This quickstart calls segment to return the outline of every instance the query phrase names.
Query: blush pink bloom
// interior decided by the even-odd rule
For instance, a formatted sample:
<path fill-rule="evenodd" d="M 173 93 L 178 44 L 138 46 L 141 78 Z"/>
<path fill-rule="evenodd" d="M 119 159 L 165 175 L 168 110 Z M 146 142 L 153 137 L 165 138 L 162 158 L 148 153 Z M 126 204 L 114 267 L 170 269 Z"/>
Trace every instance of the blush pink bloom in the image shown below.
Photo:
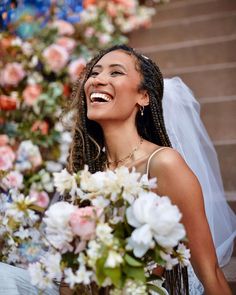
<path fill-rule="evenodd" d="M 7 111 L 10 110 L 15 110 L 17 106 L 17 99 L 15 97 L 11 97 L 4 95 L 0 95 L 0 109 L 3 110 Z"/>
<path fill-rule="evenodd" d="M 87 38 L 91 38 L 95 33 L 95 29 L 92 27 L 87 27 L 84 33 L 84 36 Z"/>
<path fill-rule="evenodd" d="M 40 131 L 42 135 L 46 135 L 48 134 L 49 126 L 47 122 L 46 121 L 42 121 L 38 120 L 39 121 L 35 121 L 31 128 L 31 131 Z"/>
<path fill-rule="evenodd" d="M 0 146 L 0 170 L 8 170 L 12 168 L 13 167 L 13 163 L 15 159 L 15 155 L 11 147 L 9 146 Z"/>
<path fill-rule="evenodd" d="M 30 193 L 30 197 L 31 197 L 35 199 L 36 199 L 36 200 L 35 204 L 39 206 L 39 207 L 46 208 L 48 207 L 49 203 L 50 200 L 48 195 L 47 192 L 43 191 L 40 192 L 36 191 L 31 191 Z"/>
<path fill-rule="evenodd" d="M 61 46 L 66 49 L 69 54 L 72 53 L 76 45 L 76 43 L 74 39 L 67 37 L 61 37 L 56 41 L 56 45 L 57 44 Z"/>
<path fill-rule="evenodd" d="M 120 5 L 121 5 L 125 8 L 131 9 L 135 8 L 136 4 L 136 1 L 134 0 L 113 0 L 114 3 Z"/>
<path fill-rule="evenodd" d="M 34 85 L 27 85 L 22 94 L 24 100 L 27 105 L 32 106 L 37 100 L 42 92 L 42 90 L 41 86 L 37 84 L 32 84 Z"/>
<path fill-rule="evenodd" d="M 0 146 L 4 146 L 8 144 L 7 143 L 9 142 L 9 137 L 5 134 L 1 134 L 0 137 Z"/>
<path fill-rule="evenodd" d="M 48 66 L 50 67 L 51 71 L 55 72 L 56 73 L 63 69 L 67 63 L 69 59 L 69 55 L 66 49 L 61 46 L 56 44 L 53 44 L 51 45 L 45 49 L 44 48 L 43 54 L 42 54 Z"/>
<path fill-rule="evenodd" d="M 88 240 L 92 238 L 95 234 L 96 224 L 96 220 L 102 212 L 102 209 L 100 209 L 90 206 L 82 208 L 77 209 L 71 214 L 70 219 L 70 224 L 72 228 L 72 232 L 76 235 L 78 235 L 83 240 Z"/>
<path fill-rule="evenodd" d="M 20 81 L 24 78 L 26 74 L 21 64 L 16 62 L 12 62 L 14 63 L 10 63 L 6 64 L 5 68 L 1 71 L 0 76 L 0 84 L 4 86 L 6 85 L 9 86 L 17 86 Z"/>
<path fill-rule="evenodd" d="M 82 72 L 86 65 L 86 61 L 82 58 L 80 58 L 76 60 L 71 62 L 68 67 L 69 77 L 70 75 L 70 80 L 73 82 L 77 81 L 76 80 L 79 76 L 81 72 Z"/>
<path fill-rule="evenodd" d="M 60 35 L 69 35 L 69 36 L 73 34 L 74 34 L 75 30 L 72 24 L 70 24 L 70 23 L 63 20 L 57 20 L 52 23 L 53 28 L 54 27 L 57 28 L 59 36 Z"/>
<path fill-rule="evenodd" d="M 18 189 L 22 187 L 23 181 L 23 176 L 20 172 L 16 171 L 10 171 L 2 180 L 3 185 L 8 189 L 12 189 L 13 188 Z"/>

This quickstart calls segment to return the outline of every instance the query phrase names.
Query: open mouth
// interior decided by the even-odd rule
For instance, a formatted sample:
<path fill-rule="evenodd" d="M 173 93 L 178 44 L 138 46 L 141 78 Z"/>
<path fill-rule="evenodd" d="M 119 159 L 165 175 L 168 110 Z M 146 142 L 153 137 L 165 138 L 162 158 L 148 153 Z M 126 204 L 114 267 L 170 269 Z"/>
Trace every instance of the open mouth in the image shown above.
<path fill-rule="evenodd" d="M 113 99 L 107 94 L 103 93 L 92 93 L 90 96 L 90 100 L 93 104 L 95 102 L 100 103 L 104 103 L 109 102 Z"/>

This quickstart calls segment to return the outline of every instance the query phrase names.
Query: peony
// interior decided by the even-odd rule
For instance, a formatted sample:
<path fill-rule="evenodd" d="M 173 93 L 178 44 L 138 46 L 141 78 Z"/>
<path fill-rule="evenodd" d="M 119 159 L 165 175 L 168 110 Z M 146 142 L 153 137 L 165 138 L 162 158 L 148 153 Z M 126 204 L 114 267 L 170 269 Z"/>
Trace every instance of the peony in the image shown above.
<path fill-rule="evenodd" d="M 70 24 L 70 23 L 63 20 L 57 20 L 53 22 L 52 25 L 54 27 L 58 30 L 58 34 L 61 35 L 72 35 L 75 31 L 75 30 L 72 24 Z"/>
<path fill-rule="evenodd" d="M 20 81 L 24 78 L 26 74 L 21 64 L 16 62 L 12 62 L 14 63 L 10 63 L 6 64 L 5 68 L 0 72 L 0 84 L 4 86 L 6 85 L 9 86 L 17 86 Z"/>
<path fill-rule="evenodd" d="M 47 122 L 46 121 L 42 121 L 39 120 L 35 121 L 31 128 L 31 131 L 39 131 L 42 135 L 46 135 L 48 134 L 49 126 Z"/>
<path fill-rule="evenodd" d="M 83 58 L 79 58 L 79 59 L 73 61 L 69 64 L 68 69 L 69 74 L 70 78 L 71 81 L 73 82 L 77 81 L 76 80 L 79 76 L 85 67 L 86 66 L 86 62 Z"/>
<path fill-rule="evenodd" d="M 81 237 L 82 240 L 88 240 L 92 238 L 95 234 L 96 225 L 96 221 L 99 216 L 102 212 L 102 210 L 91 206 L 87 206 L 89 207 L 79 208 L 72 213 L 70 217 L 70 224 L 72 228 L 73 233 Z"/>
<path fill-rule="evenodd" d="M 45 49 L 44 49 L 42 54 L 45 60 L 51 71 L 52 71 L 56 73 L 63 69 L 67 63 L 69 59 L 69 55 L 66 49 L 61 46 L 56 44 L 53 44 L 51 45 Z"/>
<path fill-rule="evenodd" d="M 16 171 L 10 171 L 2 180 L 3 185 L 8 189 L 12 189 L 13 188 L 18 189 L 22 187 L 23 181 L 23 176 L 20 172 Z"/>
<path fill-rule="evenodd" d="M 30 197 L 31 197 L 36 200 L 35 203 L 37 205 L 40 207 L 45 208 L 47 208 L 49 204 L 50 199 L 49 198 L 48 194 L 44 191 L 39 191 L 41 192 L 35 191 L 31 191 L 30 193 Z"/>
<path fill-rule="evenodd" d="M 22 94 L 24 100 L 27 105 L 32 106 L 37 100 L 42 92 L 42 89 L 40 85 L 36 84 L 31 84 L 33 85 L 27 85 Z"/>
<path fill-rule="evenodd" d="M 75 175 L 70 175 L 72 174 L 68 173 L 66 169 L 63 169 L 61 172 L 57 173 L 58 172 L 53 173 L 54 179 L 54 185 L 57 189 L 57 190 L 60 194 L 64 194 L 64 192 L 71 192 L 69 193 L 73 196 L 75 194 L 77 187 L 76 178 L 75 180 Z"/>
<path fill-rule="evenodd" d="M 66 49 L 69 54 L 72 53 L 76 45 L 76 43 L 74 39 L 67 37 L 61 37 L 56 41 L 56 45 L 57 44 L 61 46 Z"/>
<path fill-rule="evenodd" d="M 8 170 L 13 167 L 13 163 L 15 159 L 15 155 L 13 151 L 10 146 L 0 146 L 0 170 Z"/>
<path fill-rule="evenodd" d="M 0 95 L 0 109 L 3 110 L 7 111 L 10 110 L 15 110 L 17 106 L 17 99 L 15 97 L 11 97 L 4 95 Z"/>
<path fill-rule="evenodd" d="M 185 235 L 185 230 L 182 224 L 179 223 L 181 216 L 177 206 L 171 204 L 169 197 L 160 197 L 151 192 L 146 192 L 141 194 L 127 210 L 126 215 L 128 223 L 135 228 L 131 236 L 128 240 L 129 246 L 134 249 L 134 253 L 136 257 L 142 257 L 146 253 L 149 248 L 153 248 L 155 245 L 155 240 L 161 247 L 175 247 L 181 239 L 183 239 Z"/>

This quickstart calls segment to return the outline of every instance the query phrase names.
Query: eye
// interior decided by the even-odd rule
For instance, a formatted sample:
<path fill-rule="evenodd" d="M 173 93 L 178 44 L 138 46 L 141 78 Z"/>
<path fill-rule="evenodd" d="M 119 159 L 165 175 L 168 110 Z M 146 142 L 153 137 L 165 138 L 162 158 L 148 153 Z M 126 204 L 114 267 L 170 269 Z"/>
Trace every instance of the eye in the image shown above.
<path fill-rule="evenodd" d="M 112 76 L 123 75 L 124 75 L 124 73 L 120 71 L 112 71 L 111 74 Z"/>
<path fill-rule="evenodd" d="M 100 73 L 96 71 L 92 71 L 89 76 L 90 77 L 95 77 Z"/>

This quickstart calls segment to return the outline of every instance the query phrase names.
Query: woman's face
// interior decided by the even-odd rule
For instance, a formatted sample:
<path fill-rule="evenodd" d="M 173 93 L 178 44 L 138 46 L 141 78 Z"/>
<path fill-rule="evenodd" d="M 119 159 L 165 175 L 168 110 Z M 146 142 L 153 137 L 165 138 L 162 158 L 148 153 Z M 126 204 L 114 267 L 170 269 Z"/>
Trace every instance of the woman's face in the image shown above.
<path fill-rule="evenodd" d="M 136 114 L 139 109 L 138 105 L 144 105 L 143 100 L 147 100 L 148 95 L 143 91 L 137 91 L 141 81 L 141 75 L 137 70 L 135 57 L 120 50 L 116 50 L 108 53 L 101 58 L 93 68 L 89 77 L 85 84 L 85 90 L 87 105 L 87 117 L 91 120 L 101 123 L 112 120 L 121 121 L 129 120 L 130 119 L 134 121 Z"/>

